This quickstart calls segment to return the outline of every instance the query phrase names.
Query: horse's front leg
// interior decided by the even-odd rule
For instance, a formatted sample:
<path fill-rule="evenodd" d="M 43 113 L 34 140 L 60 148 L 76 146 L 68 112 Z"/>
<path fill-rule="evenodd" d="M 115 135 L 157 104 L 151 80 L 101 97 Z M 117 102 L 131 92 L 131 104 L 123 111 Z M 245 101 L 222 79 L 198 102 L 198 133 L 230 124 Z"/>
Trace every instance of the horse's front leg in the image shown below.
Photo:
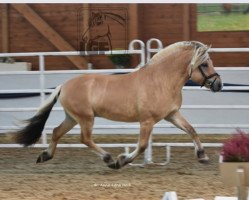
<path fill-rule="evenodd" d="M 204 149 L 197 134 L 195 130 L 185 119 L 178 110 L 177 112 L 173 114 L 166 118 L 165 119 L 173 124 L 177 127 L 189 134 L 193 140 L 195 147 L 196 154 L 199 162 L 202 163 L 207 163 L 209 159 L 207 155 L 205 154 Z"/>
<path fill-rule="evenodd" d="M 119 168 L 120 168 L 131 162 L 139 155 L 144 152 L 148 145 L 148 141 L 153 128 L 154 123 L 155 124 L 153 120 L 148 120 L 150 121 L 141 122 L 140 125 L 140 133 L 137 147 L 136 148 L 134 151 L 128 154 L 120 154 L 116 162 L 116 167 Z"/>

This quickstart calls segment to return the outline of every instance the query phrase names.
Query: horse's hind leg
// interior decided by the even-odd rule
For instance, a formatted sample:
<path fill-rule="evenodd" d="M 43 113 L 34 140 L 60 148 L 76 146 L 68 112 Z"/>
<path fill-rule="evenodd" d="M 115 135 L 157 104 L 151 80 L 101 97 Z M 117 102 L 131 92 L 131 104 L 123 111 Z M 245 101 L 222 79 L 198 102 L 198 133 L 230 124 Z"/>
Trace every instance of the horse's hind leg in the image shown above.
<path fill-rule="evenodd" d="M 71 118 L 67 113 L 64 121 L 57 127 L 53 130 L 53 132 L 50 144 L 49 145 L 48 149 L 44 150 L 39 156 L 37 160 L 37 163 L 41 163 L 51 159 L 53 158 L 56 148 L 58 142 L 61 137 L 69 131 L 77 124 L 75 120 Z"/>
<path fill-rule="evenodd" d="M 115 164 L 115 163 L 111 155 L 100 147 L 97 146 L 92 139 L 92 129 L 94 121 L 94 117 L 84 117 L 83 119 L 81 118 L 79 123 L 81 128 L 81 142 L 86 145 L 93 150 L 94 150 L 95 153 L 101 157 L 104 162 L 108 165 L 108 167 L 116 169 Z"/>
<path fill-rule="evenodd" d="M 199 162 L 202 163 L 207 163 L 209 159 L 207 155 L 205 154 L 204 149 L 197 134 L 195 130 L 185 119 L 181 114 L 179 111 L 168 117 L 164 119 L 170 122 L 190 135 L 193 140 L 195 147 L 197 157 Z"/>

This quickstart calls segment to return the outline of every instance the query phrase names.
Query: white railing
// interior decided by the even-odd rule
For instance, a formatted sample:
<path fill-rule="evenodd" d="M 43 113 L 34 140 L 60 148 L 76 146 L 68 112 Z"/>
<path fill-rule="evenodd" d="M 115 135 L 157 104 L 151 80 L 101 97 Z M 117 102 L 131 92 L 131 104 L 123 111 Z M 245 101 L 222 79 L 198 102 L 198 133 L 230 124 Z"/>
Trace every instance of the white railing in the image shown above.
<path fill-rule="evenodd" d="M 140 62 L 138 66 L 137 65 L 138 68 L 145 65 L 145 47 L 144 43 L 140 40 L 134 40 L 130 42 L 128 50 L 121 50 L 101 51 L 86 51 L 78 52 L 80 51 L 68 52 L 40 52 L 20 53 L 2 53 L 1 52 L 0 57 L 22 57 L 26 56 L 31 57 L 38 56 L 39 60 L 39 72 L 38 72 L 40 76 L 40 86 L 41 104 L 44 102 L 45 98 L 45 80 L 44 75 L 52 72 L 45 72 L 45 57 L 48 56 L 80 56 L 97 55 L 101 55 L 122 54 L 140 54 Z M 136 50 L 134 46 L 137 42 L 138 43 L 140 47 L 140 49 Z M 82 73 L 83 70 L 78 70 L 77 73 Z M 26 71 L 26 74 L 34 74 L 35 72 L 31 73 Z M 2 74 L 8 74 L 8 72 L 2 72 Z M 100 71 L 97 73 L 101 73 L 101 69 Z M 89 71 L 85 72 L 89 74 Z M 22 74 L 25 74 L 25 72 L 22 72 Z M 27 92 L 32 92 L 28 90 L 27 90 Z M 9 74 L 14 74 L 13 72 Z M 20 71 L 19 74 L 21 73 Z"/>
<path fill-rule="evenodd" d="M 149 39 L 146 43 L 146 60 L 148 63 L 151 58 L 152 56 L 152 53 L 156 53 L 159 52 L 162 48 L 163 50 L 163 45 L 161 41 L 155 38 L 153 38 Z M 156 48 L 152 48 L 152 43 L 156 43 L 157 45 L 157 47 Z"/>
<path fill-rule="evenodd" d="M 45 93 L 54 91 L 51 89 L 46 89 L 44 76 L 54 74 L 73 74 L 96 73 L 101 73 L 105 74 L 114 73 L 123 73 L 132 72 L 138 69 L 123 69 L 91 70 L 76 70 L 54 71 L 45 71 L 45 62 L 44 58 L 47 56 L 58 56 L 83 55 L 78 52 L 38 52 L 34 53 L 6 53 L 0 54 L 0 57 L 36 56 L 39 58 L 39 71 L 21 72 L 0 72 L 0 75 L 38 75 L 40 78 L 40 89 L 22 89 L 0 90 L 0 94 L 3 93 L 40 93 L 41 99 L 41 103 L 43 103 L 45 98 Z M 137 68 L 142 67 L 145 63 L 146 58 L 144 57 L 150 58 L 152 53 L 155 53 L 162 49 L 162 43 L 158 40 L 153 38 L 146 43 L 146 53 L 145 50 L 145 46 L 143 42 L 139 40 L 132 41 L 129 46 L 129 50 L 124 50 L 101 52 L 88 52 L 84 55 L 103 54 L 107 55 L 112 54 L 122 54 L 126 53 L 133 54 L 140 54 L 140 62 Z M 183 105 L 181 109 L 234 109 L 249 109 L 249 105 Z M 193 124 L 193 127 L 198 128 L 249 128 L 249 124 Z M 120 125 L 108 124 L 110 125 L 95 125 L 94 129 L 139 129 L 139 125 Z M 11 107 L 7 108 L 0 108 L 0 112 L 24 112 L 35 111 L 39 108 L 38 107 L 21 107 L 15 108 Z M 209 52 L 249 52 L 249 48 L 212 48 Z M 42 136 L 42 144 L 35 145 L 35 147 L 47 147 L 47 134 L 52 132 L 53 126 L 46 126 Z M 104 147 L 124 147 L 128 152 L 127 148 L 136 146 L 136 144 L 99 144 Z M 217 71 L 248 71 L 249 68 L 245 67 L 235 68 L 216 68 Z M 225 90 L 249 90 L 249 86 L 227 86 L 222 89 Z M 150 162 L 152 159 L 152 141 L 151 141 L 147 152 L 145 155 L 145 162 Z M 181 146 L 183 143 L 153 143 L 153 146 Z M 170 124 L 157 124 L 154 128 L 173 128 L 174 126 Z M 60 144 L 61 147 L 84 147 L 84 145 L 78 144 Z M 185 86 L 182 90 L 206 90 L 199 87 Z M 12 126 L 0 126 L 0 131 L 7 131 L 17 128 Z M 14 144 L 0 144 L 0 147 L 20 147 L 20 145 Z M 134 43 L 139 43 L 140 49 L 135 51 L 134 47 Z M 221 144 L 206 143 L 205 146 L 220 146 Z M 62 107 L 54 107 L 53 111 L 62 111 Z M 79 127 L 77 126 L 71 133 L 79 133 Z M 151 45 L 153 42 L 157 42 L 157 48 L 152 48 Z M 184 146 L 192 145 L 184 142 Z"/>

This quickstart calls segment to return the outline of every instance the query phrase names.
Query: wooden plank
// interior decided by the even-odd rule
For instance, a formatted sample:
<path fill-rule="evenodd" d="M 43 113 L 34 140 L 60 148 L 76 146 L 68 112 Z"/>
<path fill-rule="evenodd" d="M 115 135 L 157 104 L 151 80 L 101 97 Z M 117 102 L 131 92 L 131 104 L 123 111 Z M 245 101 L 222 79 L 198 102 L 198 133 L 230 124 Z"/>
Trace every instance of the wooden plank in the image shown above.
<path fill-rule="evenodd" d="M 87 30 L 89 25 L 88 23 L 90 15 L 90 11 L 89 8 L 90 10 L 90 5 L 88 4 L 83 4 L 83 12 L 84 10 L 83 15 L 83 30 Z M 89 30 L 86 34 L 88 35 L 86 35 L 89 39 L 90 37 L 90 31 Z"/>
<path fill-rule="evenodd" d="M 186 41 L 190 40 L 190 9 L 189 4 L 183 4 L 183 13 L 182 18 L 183 16 L 182 20 L 183 18 L 183 40 L 187 40 Z"/>
<path fill-rule="evenodd" d="M 25 17 L 25 19 L 29 21 L 42 35 L 46 38 L 57 48 L 62 51 L 75 51 L 75 49 L 67 42 L 45 21 L 29 6 L 25 4 L 11 4 L 17 11 Z M 87 68 L 87 64 L 86 60 L 82 57 L 78 56 L 67 56 L 67 57 L 77 68 L 81 69 L 85 69 Z"/>
<path fill-rule="evenodd" d="M 89 24 L 90 12 L 90 4 L 83 4 L 83 29 L 84 31 L 88 30 L 89 27 L 87 26 L 89 26 L 88 22 Z M 85 36 L 88 38 L 92 37 L 91 36 L 90 33 L 91 35 L 90 31 L 87 31 Z M 88 57 L 88 62 L 91 63 L 92 61 L 91 56 Z"/>
<path fill-rule="evenodd" d="M 128 43 L 135 39 L 140 39 L 139 34 L 139 29 L 138 14 L 139 16 L 138 9 L 138 5 L 136 4 L 129 4 L 128 7 Z M 135 66 L 138 61 L 138 57 L 136 56 L 132 56 L 131 61 L 131 66 Z"/>
<path fill-rule="evenodd" d="M 129 26 L 128 29 L 129 34 L 128 39 L 130 41 L 134 40 L 135 39 L 139 39 L 139 30 L 138 25 L 139 27 L 138 20 L 138 5 L 136 4 L 129 4 L 128 11 L 129 20 L 128 25 Z"/>
<path fill-rule="evenodd" d="M 2 51 L 3 53 L 7 53 L 9 50 L 9 27 L 8 23 L 9 25 L 8 14 L 8 4 L 2 4 Z"/>

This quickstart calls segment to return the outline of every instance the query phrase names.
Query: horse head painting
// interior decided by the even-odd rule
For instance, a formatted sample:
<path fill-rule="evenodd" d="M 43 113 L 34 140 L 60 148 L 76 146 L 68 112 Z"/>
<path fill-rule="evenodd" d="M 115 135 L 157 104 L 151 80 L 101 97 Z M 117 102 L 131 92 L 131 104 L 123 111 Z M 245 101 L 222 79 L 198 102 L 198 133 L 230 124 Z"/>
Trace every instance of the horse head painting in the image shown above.
<path fill-rule="evenodd" d="M 170 122 L 190 135 L 195 146 L 196 157 L 200 163 L 206 163 L 209 159 L 205 152 L 198 136 L 195 130 L 185 119 L 181 114 L 179 110 L 182 103 L 182 89 L 186 82 L 190 79 L 196 83 L 209 89 L 214 92 L 219 92 L 222 88 L 222 82 L 220 76 L 215 70 L 211 59 L 208 53 L 209 47 L 197 41 L 183 41 L 171 45 L 165 48 L 153 56 L 151 60 L 145 66 L 134 72 L 126 74 L 110 75 L 88 74 L 78 76 L 57 87 L 33 117 L 27 120 L 27 124 L 22 128 L 12 133 L 16 142 L 25 146 L 31 145 L 37 142 L 40 138 L 46 122 L 53 107 L 58 99 L 65 111 L 65 118 L 63 122 L 53 130 L 52 138 L 48 148 L 41 153 L 37 159 L 37 163 L 41 163 L 53 158 L 57 144 L 60 138 L 77 124 L 79 124 L 81 131 L 81 142 L 96 152 L 108 166 L 113 169 L 118 169 L 133 161 L 138 155 L 144 152 L 147 147 L 149 138 L 154 125 L 158 122 L 163 119 Z M 115 121 L 130 122 L 139 122 L 140 126 L 140 131 L 137 146 L 133 152 L 120 154 L 115 161 L 110 154 L 96 145 L 92 139 L 92 131 L 95 117 L 101 117 Z"/>
<path fill-rule="evenodd" d="M 111 40 L 112 34 L 112 28 L 111 23 L 117 24 L 121 27 L 118 28 L 125 28 L 125 18 L 124 18 L 120 15 L 113 13 L 98 11 L 100 12 L 92 12 L 89 21 L 89 26 L 82 36 L 80 43 L 80 51 L 93 51 L 104 50 L 108 51 L 108 50 L 112 51 L 112 44 Z M 88 34 L 91 33 L 90 35 Z"/>

